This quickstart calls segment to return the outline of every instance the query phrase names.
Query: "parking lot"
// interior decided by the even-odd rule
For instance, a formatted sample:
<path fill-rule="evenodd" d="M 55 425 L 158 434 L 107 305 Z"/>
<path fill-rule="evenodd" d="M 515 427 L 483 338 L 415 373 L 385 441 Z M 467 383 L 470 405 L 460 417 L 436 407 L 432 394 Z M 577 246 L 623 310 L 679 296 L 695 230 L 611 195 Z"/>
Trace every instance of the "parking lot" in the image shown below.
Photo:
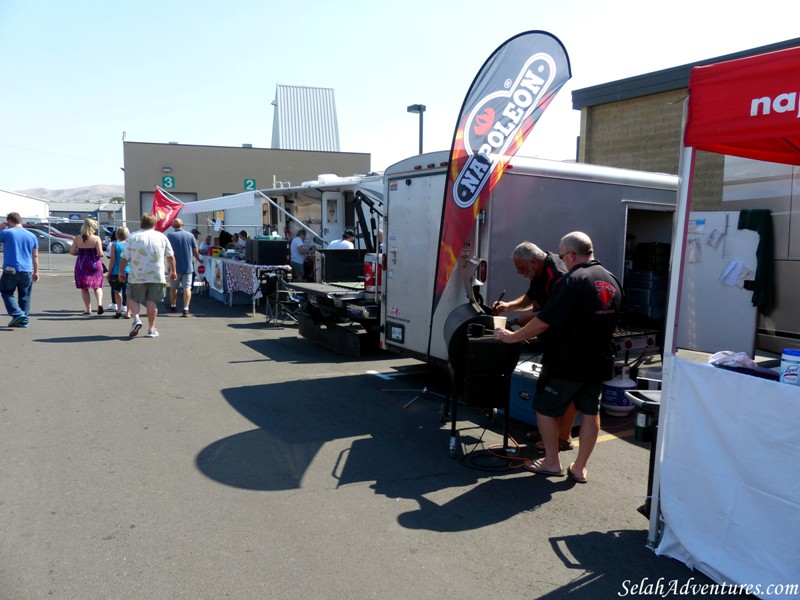
<path fill-rule="evenodd" d="M 632 585 L 658 581 L 703 584 L 709 579 L 644 547 L 648 522 L 637 510 L 646 495 L 649 447 L 633 440 L 633 418 L 604 418 L 600 441 L 592 458 L 588 485 L 530 474 L 486 455 L 486 447 L 501 442 L 502 423 L 466 406 L 459 410 L 460 456 L 454 460 L 448 453 L 449 429 L 439 421 L 440 402 L 448 383 L 416 361 L 383 354 L 357 359 L 344 358 L 299 337 L 295 328 L 266 327 L 263 312 L 252 316 L 249 305 L 229 307 L 204 296 L 194 297 L 191 319 L 160 313 L 158 339 L 128 338 L 129 320 L 81 315 L 82 303 L 72 278 L 72 256 L 42 256 L 42 278 L 34 287 L 30 329 L 0 328 L 3 379 L 0 418 L 0 598 L 11 600 L 43 598 L 555 598 L 607 598 L 631 595 Z M 529 427 L 514 425 L 512 435 L 521 441 Z"/>

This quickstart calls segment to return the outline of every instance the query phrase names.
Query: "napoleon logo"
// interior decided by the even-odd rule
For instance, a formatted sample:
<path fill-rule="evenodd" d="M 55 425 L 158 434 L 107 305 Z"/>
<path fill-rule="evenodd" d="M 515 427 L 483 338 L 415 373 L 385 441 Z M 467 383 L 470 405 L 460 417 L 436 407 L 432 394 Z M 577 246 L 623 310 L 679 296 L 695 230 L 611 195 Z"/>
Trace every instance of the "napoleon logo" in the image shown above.
<path fill-rule="evenodd" d="M 797 111 L 797 92 L 785 93 L 777 95 L 774 99 L 767 96 L 759 98 L 755 98 L 751 100 L 750 117 L 764 116 L 768 115 L 772 112 L 778 113 L 793 112 Z M 800 113 L 797 114 L 798 118 L 800 118 Z"/>
<path fill-rule="evenodd" d="M 496 168 L 498 161 L 491 159 L 490 154 L 505 154 L 515 140 L 520 129 L 541 105 L 557 75 L 556 63 L 548 53 L 537 53 L 527 59 L 514 79 L 503 78 L 502 83 L 486 86 L 490 88 L 476 103 L 467 117 L 462 130 L 464 137 L 463 141 L 468 157 L 454 183 L 453 194 L 455 203 L 462 208 L 469 208 L 477 199 L 482 189 Z"/>
<path fill-rule="evenodd" d="M 495 118 L 495 111 L 490 107 L 486 107 L 484 112 L 476 116 L 475 120 L 475 124 L 473 127 L 473 134 L 476 136 L 483 136 L 487 134 L 494 124 Z"/>

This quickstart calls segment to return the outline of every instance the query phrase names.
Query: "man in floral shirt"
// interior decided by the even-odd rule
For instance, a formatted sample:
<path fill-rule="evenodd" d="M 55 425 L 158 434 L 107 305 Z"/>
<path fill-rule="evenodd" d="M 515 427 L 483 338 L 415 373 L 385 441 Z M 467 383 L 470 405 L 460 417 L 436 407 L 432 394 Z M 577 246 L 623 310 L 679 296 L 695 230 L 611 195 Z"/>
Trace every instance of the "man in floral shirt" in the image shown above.
<path fill-rule="evenodd" d="M 158 219 L 155 215 L 144 213 L 141 219 L 141 229 L 130 235 L 126 241 L 120 265 L 120 281 L 124 282 L 126 265 L 130 267 L 127 277 L 128 307 L 135 316 L 129 335 L 135 338 L 142 326 L 139 316 L 140 304 L 145 304 L 148 322 L 148 331 L 146 337 L 154 338 L 160 336 L 155 326 L 159 303 L 164 300 L 167 283 L 165 268 L 165 258 L 169 268 L 169 281 L 177 281 L 176 266 L 173 249 L 166 235 L 153 229 Z"/>

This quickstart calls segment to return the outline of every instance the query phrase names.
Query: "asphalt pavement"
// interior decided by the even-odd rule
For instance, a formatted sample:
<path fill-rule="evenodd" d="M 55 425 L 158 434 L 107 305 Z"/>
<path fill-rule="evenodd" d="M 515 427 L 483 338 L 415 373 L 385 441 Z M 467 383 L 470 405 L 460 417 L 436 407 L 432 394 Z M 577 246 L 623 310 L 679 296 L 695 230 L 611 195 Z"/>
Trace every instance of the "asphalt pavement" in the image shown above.
<path fill-rule="evenodd" d="M 163 312 L 158 317 L 159 338 L 128 337 L 130 321 L 113 319 L 113 314 L 86 316 L 72 277 L 72 256 L 42 256 L 43 275 L 34 288 L 29 329 L 0 327 L 2 382 L 0 396 L 0 600 L 55 599 L 455 598 L 610 598 L 632 596 L 633 585 L 710 582 L 677 561 L 657 556 L 646 546 L 648 522 L 637 510 L 646 495 L 649 447 L 634 441 L 632 418 L 604 418 L 602 434 L 591 461 L 588 484 L 530 474 L 486 452 L 502 441 L 502 420 L 467 406 L 459 408 L 459 457 L 448 455 L 449 427 L 440 420 L 441 396 L 448 382 L 416 361 L 382 353 L 359 359 L 341 357 L 300 337 L 294 327 L 266 327 L 263 304 L 254 316 L 249 305 L 229 307 L 204 295 L 193 298 L 191 319 Z M 514 424 L 511 436 L 521 440 L 530 427 Z M 578 450 L 563 453 L 566 465 Z"/>

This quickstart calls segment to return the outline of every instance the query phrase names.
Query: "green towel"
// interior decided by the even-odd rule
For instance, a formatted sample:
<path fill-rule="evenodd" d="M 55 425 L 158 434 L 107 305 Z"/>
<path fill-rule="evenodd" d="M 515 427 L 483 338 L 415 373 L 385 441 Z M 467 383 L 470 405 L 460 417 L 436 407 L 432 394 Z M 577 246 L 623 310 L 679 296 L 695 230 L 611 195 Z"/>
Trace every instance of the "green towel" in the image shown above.
<path fill-rule="evenodd" d="M 753 289 L 752 303 L 762 315 L 768 315 L 774 307 L 774 290 L 775 286 L 774 265 L 774 234 L 770 209 L 746 209 L 740 211 L 738 230 L 746 229 L 756 231 L 760 238 L 756 253 L 757 263 L 754 285 L 749 289 Z"/>

